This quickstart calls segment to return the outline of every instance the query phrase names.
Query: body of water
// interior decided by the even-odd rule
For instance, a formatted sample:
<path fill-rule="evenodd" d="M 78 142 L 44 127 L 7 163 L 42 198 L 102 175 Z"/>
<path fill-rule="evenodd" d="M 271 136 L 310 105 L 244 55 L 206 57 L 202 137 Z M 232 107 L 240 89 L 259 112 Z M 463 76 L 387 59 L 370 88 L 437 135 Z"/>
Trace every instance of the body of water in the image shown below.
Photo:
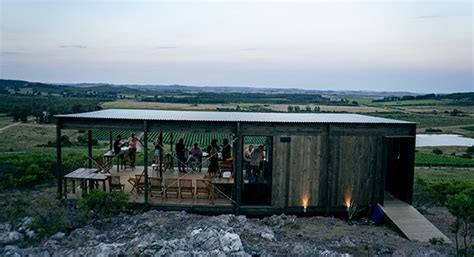
<path fill-rule="evenodd" d="M 469 138 L 454 134 L 417 134 L 416 137 L 416 147 L 435 146 L 474 146 L 474 138 Z"/>

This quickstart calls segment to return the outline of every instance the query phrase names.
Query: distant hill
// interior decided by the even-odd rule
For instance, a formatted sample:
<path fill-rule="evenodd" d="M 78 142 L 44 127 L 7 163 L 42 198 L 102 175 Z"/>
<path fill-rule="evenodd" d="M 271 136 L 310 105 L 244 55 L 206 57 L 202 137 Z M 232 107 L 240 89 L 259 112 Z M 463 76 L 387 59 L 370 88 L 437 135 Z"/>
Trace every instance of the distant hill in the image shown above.
<path fill-rule="evenodd" d="M 333 97 L 348 98 L 352 97 L 359 98 L 381 98 L 389 96 L 394 96 L 398 97 L 405 96 L 415 96 L 420 94 L 408 92 L 387 92 L 365 91 L 347 91 L 325 90 L 315 90 L 292 88 L 258 88 L 242 86 L 240 87 L 234 87 L 198 86 L 176 85 L 148 85 L 120 84 L 121 85 L 102 83 L 43 83 L 15 80 L 0 79 L 0 89 L 17 90 L 23 88 L 40 89 L 44 92 L 58 93 L 62 91 L 81 92 L 97 92 L 119 94 L 139 94 L 144 92 L 161 93 L 159 92 L 174 93 L 216 93 L 253 93 L 276 94 L 312 94 Z"/>

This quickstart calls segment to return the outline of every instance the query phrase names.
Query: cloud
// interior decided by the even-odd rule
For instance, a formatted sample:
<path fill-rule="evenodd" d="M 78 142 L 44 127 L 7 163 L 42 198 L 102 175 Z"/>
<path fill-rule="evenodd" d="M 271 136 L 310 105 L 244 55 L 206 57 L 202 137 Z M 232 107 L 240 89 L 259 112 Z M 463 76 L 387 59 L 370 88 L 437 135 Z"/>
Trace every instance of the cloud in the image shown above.
<path fill-rule="evenodd" d="M 159 46 L 155 48 L 162 50 L 174 49 L 178 48 L 175 46 Z"/>
<path fill-rule="evenodd" d="M 63 48 L 71 48 L 80 49 L 84 49 L 88 47 L 84 45 L 62 45 L 58 47 Z"/>
<path fill-rule="evenodd" d="M 256 48 L 244 48 L 240 50 L 244 51 L 255 51 L 258 49 Z"/>
<path fill-rule="evenodd" d="M 428 19 L 439 18 L 442 16 L 440 15 L 421 15 L 423 16 L 418 16 L 415 18 L 422 19 Z"/>
<path fill-rule="evenodd" d="M 22 52 L 6 51 L 2 51 L 1 53 L 0 51 L 0 55 L 5 56 L 11 56 L 24 54 Z"/>

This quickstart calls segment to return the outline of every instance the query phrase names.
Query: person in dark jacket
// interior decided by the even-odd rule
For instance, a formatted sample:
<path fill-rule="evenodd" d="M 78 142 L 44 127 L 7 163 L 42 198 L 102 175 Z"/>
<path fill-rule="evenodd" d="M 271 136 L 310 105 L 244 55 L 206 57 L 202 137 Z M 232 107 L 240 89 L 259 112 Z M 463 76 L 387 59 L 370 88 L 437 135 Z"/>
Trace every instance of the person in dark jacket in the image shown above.
<path fill-rule="evenodd" d="M 185 155 L 186 151 L 186 148 L 184 144 L 184 140 L 185 139 L 181 138 L 175 147 L 178 160 L 178 168 L 179 172 L 186 172 L 185 168 L 187 167 L 185 165 L 186 161 Z"/>

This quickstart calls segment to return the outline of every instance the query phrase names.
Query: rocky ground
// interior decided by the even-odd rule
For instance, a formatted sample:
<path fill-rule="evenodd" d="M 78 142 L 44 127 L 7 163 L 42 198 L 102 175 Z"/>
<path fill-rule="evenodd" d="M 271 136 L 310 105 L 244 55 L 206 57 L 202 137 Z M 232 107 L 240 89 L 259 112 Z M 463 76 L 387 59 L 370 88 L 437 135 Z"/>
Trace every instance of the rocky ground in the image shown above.
<path fill-rule="evenodd" d="M 438 245 L 408 241 L 386 226 L 376 226 L 367 220 L 349 222 L 331 217 L 321 217 L 299 218 L 283 215 L 257 219 L 250 219 L 244 216 L 225 215 L 215 216 L 206 216 L 177 212 L 148 211 L 131 215 L 122 214 L 114 218 L 93 221 L 90 225 L 73 230 L 68 236 L 59 232 L 48 239 L 33 246 L 25 242 L 34 238 L 35 232 L 29 228 L 32 219 L 25 218 L 18 224 L 0 224 L 0 256 L 109 256 L 128 255 L 151 256 L 169 255 L 176 256 L 242 256 L 259 255 L 266 256 L 275 255 L 286 256 L 290 255 L 313 256 L 453 256 L 454 252 L 452 246 Z"/>

